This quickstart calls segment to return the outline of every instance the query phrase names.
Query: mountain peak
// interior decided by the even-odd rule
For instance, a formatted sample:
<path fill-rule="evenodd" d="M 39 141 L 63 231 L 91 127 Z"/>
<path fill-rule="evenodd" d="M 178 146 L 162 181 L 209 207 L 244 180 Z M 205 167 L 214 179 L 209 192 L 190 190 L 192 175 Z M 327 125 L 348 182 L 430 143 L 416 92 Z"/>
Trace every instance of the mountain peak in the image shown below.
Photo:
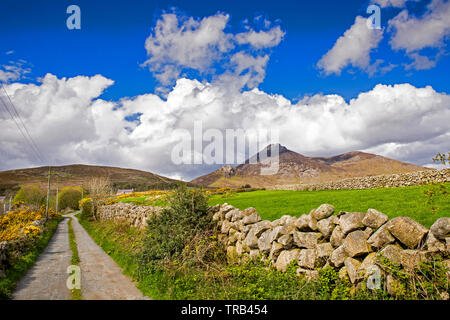
<path fill-rule="evenodd" d="M 324 182 L 335 181 L 351 177 L 359 177 L 416 171 L 428 169 L 415 165 L 405 163 L 373 154 L 357 151 L 353 151 L 334 156 L 322 157 L 308 157 L 291 150 L 284 146 L 278 143 L 268 145 L 263 149 L 248 159 L 243 163 L 235 167 L 227 166 L 219 170 L 197 178 L 192 181 L 195 184 L 202 184 L 216 187 L 233 186 L 241 186 L 247 184 L 257 187 L 265 187 L 278 184 L 319 183 Z M 279 156 L 276 160 L 278 167 L 278 172 L 272 175 L 261 175 L 261 168 L 266 165 L 264 159 L 276 156 L 274 152 L 277 147 Z"/>
<path fill-rule="evenodd" d="M 264 151 L 267 151 L 267 154 L 270 158 L 272 149 L 276 149 L 278 146 L 278 150 L 279 154 L 287 152 L 288 152 L 292 151 L 290 150 L 284 146 L 279 143 L 274 143 L 276 144 L 271 144 L 267 145 L 264 149 L 259 152 L 260 153 Z"/>

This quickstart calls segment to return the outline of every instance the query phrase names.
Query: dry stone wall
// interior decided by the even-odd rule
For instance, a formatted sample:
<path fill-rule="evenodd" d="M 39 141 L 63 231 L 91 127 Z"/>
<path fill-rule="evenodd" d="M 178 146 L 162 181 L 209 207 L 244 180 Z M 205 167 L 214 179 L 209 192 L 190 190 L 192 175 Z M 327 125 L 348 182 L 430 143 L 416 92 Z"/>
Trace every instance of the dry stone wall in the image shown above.
<path fill-rule="evenodd" d="M 315 184 L 301 184 L 277 185 L 266 189 L 281 190 L 330 190 L 353 189 L 369 189 L 378 188 L 401 187 L 427 184 L 431 182 L 450 182 L 450 169 L 444 169 L 440 170 L 432 170 L 395 174 L 371 176 L 345 179 L 337 181 Z"/>
<path fill-rule="evenodd" d="M 147 224 L 147 220 L 151 217 L 160 213 L 163 209 L 162 207 L 140 206 L 129 203 L 123 203 L 119 202 L 114 204 L 103 206 L 99 208 L 99 216 L 100 220 L 108 220 L 112 219 L 125 221 L 131 225 L 138 228 L 145 228 Z"/>
<path fill-rule="evenodd" d="M 288 265 L 294 260 L 298 265 L 297 273 L 314 279 L 318 274 L 318 269 L 328 265 L 337 268 L 341 276 L 348 276 L 351 282 L 355 284 L 377 272 L 382 273 L 377 257 L 381 255 L 408 270 L 414 269 L 422 260 L 438 256 L 443 257 L 445 264 L 450 268 L 450 217 L 439 218 L 429 230 L 409 217 L 397 217 L 390 220 L 385 214 L 374 209 L 370 209 L 366 212 L 340 212 L 335 214 L 333 205 L 324 204 L 307 214 L 297 217 L 286 215 L 274 221 L 262 220 L 254 208 L 249 208 L 241 211 L 228 204 L 212 207 L 221 235 L 221 240 L 226 244 L 227 254 L 230 259 L 253 258 L 264 256 L 268 258 L 278 270 L 285 271 Z"/>
<path fill-rule="evenodd" d="M 369 209 L 365 212 L 336 212 L 331 204 L 323 204 L 309 213 L 296 217 L 286 215 L 274 221 L 263 220 L 254 208 L 240 210 L 228 204 L 210 207 L 211 214 L 217 223 L 220 240 L 225 244 L 228 258 L 241 260 L 259 258 L 269 259 L 277 270 L 284 272 L 293 260 L 298 265 L 297 274 L 312 278 L 318 276 L 318 269 L 325 266 L 331 266 L 339 270 L 340 276 L 348 278 L 354 285 L 376 273 L 385 274 L 376 257 L 382 255 L 392 263 L 400 266 L 406 270 L 413 270 L 422 260 L 440 256 L 450 270 L 450 217 L 438 218 L 429 230 L 410 217 L 397 217 L 389 220 L 385 214 L 374 209 Z M 163 208 L 140 206 L 127 203 L 119 203 L 100 207 L 100 220 L 114 219 L 126 221 L 135 227 L 144 228 L 147 220 L 161 212 Z M 392 288 L 394 279 L 386 273 L 387 289 Z"/>

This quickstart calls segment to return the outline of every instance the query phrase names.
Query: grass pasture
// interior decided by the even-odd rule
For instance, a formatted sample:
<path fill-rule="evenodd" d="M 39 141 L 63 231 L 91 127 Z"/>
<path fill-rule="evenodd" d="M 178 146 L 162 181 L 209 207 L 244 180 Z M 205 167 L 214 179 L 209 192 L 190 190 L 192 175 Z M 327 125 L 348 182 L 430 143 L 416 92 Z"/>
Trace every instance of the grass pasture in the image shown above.
<path fill-rule="evenodd" d="M 156 206 L 161 207 L 166 206 L 169 204 L 163 199 L 155 199 L 151 197 L 143 196 L 139 196 L 135 197 L 131 197 L 118 200 L 119 202 L 128 203 L 132 203 L 137 205 L 152 206 Z"/>
<path fill-rule="evenodd" d="M 209 201 L 210 205 L 228 203 L 240 209 L 254 207 L 263 219 L 274 220 L 284 215 L 299 216 L 324 203 L 332 204 L 337 211 L 354 211 L 365 212 L 370 208 L 377 209 L 392 218 L 398 216 L 408 216 L 421 223 L 428 228 L 440 217 L 450 217 L 450 203 L 448 195 L 438 195 L 434 197 L 435 204 L 439 209 L 436 214 L 432 214 L 430 207 L 427 203 L 427 198 L 424 192 L 430 187 L 426 185 L 396 188 L 386 188 L 355 190 L 333 190 L 311 191 L 277 191 L 267 190 L 219 195 L 212 195 Z M 449 189 L 450 183 L 444 185 Z"/>

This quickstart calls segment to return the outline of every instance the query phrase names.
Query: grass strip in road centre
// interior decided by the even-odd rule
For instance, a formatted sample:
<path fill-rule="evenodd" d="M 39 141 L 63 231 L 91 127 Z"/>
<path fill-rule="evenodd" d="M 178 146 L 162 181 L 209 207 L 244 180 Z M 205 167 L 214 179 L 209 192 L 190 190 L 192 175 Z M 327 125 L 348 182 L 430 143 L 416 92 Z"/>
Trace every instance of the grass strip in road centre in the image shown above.
<path fill-rule="evenodd" d="M 74 231 L 72 227 L 72 218 L 70 217 L 68 222 L 69 238 L 69 243 L 72 253 L 71 264 L 74 265 L 79 265 L 80 260 L 79 258 L 77 246 Z M 72 289 L 71 292 L 71 296 L 72 300 L 82 300 L 81 289 Z"/>

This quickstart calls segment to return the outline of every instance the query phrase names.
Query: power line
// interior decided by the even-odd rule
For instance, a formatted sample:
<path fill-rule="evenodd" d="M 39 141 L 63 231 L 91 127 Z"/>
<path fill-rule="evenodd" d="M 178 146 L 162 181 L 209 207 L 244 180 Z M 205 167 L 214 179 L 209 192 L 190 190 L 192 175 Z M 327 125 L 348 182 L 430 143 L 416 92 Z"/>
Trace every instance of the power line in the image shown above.
<path fill-rule="evenodd" d="M 43 158 L 42 155 L 42 154 L 36 144 L 28 130 L 23 121 L 21 116 L 19 112 L 12 101 L 3 84 L 2 83 L 2 87 L 15 113 L 19 119 L 27 134 L 30 140 L 37 151 L 41 159 Z"/>
<path fill-rule="evenodd" d="M 25 134 L 17 121 L 14 116 L 11 112 L 7 106 L 7 105 L 0 96 L 0 100 L 2 103 L 2 105 L 7 112 L 8 112 L 11 117 L 11 118 L 15 123 L 17 127 L 22 135 L 24 139 L 27 144 L 30 144 Z M 32 145 L 31 144 L 31 149 L 34 157 L 39 161 L 41 161 L 41 160 L 34 149 Z"/>
<path fill-rule="evenodd" d="M 43 162 L 43 158 L 42 154 L 36 144 L 28 130 L 24 123 L 20 114 L 12 101 L 3 84 L 2 83 L 2 87 L 15 113 L 19 119 L 28 137 L 31 142 L 31 144 L 34 148 L 35 152 L 36 151 L 38 156 L 41 161 L 42 162 Z"/>
<path fill-rule="evenodd" d="M 24 123 L 18 111 L 12 101 L 3 84 L 1 84 L 4 91 L 9 101 L 11 109 L 14 111 L 12 112 L 10 111 L 6 102 L 0 97 L 0 99 L 4 107 L 10 115 L 22 135 L 27 143 L 30 147 L 35 157 L 42 163 L 44 163 L 42 154 L 33 139 L 30 133 Z M 17 121 L 16 117 L 18 118 L 23 127 L 23 130 Z"/>

